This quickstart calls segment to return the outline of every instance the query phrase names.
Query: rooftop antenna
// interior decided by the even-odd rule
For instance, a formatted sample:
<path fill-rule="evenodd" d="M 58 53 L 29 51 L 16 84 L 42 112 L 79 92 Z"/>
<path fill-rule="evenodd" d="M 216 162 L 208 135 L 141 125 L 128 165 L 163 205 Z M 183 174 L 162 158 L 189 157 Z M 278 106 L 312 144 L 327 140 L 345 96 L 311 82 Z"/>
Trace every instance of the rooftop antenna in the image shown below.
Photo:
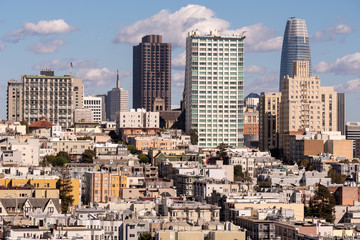
<path fill-rule="evenodd" d="M 119 73 L 117 69 L 117 80 L 116 87 L 119 88 Z"/>

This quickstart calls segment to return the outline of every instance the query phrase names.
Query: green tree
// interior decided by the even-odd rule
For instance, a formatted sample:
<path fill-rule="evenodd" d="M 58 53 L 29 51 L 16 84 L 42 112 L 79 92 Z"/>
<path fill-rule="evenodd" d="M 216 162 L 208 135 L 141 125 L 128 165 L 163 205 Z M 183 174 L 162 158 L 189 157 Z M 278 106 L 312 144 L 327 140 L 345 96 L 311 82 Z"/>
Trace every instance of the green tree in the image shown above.
<path fill-rule="evenodd" d="M 347 164 L 351 162 L 347 159 L 346 159 L 344 160 L 339 161 L 339 163 L 346 163 Z"/>
<path fill-rule="evenodd" d="M 266 181 L 259 181 L 258 184 L 259 187 L 267 188 L 271 187 L 272 183 L 272 181 L 270 180 Z"/>
<path fill-rule="evenodd" d="M 77 137 L 77 140 L 92 140 L 92 137 L 88 136 L 83 136 L 85 137 Z"/>
<path fill-rule="evenodd" d="M 59 157 L 63 157 L 64 158 L 69 162 L 71 161 L 71 158 L 68 152 L 62 151 L 61 151 L 55 156 Z"/>
<path fill-rule="evenodd" d="M 358 159 L 354 159 L 353 158 L 352 163 L 359 163 L 359 160 Z"/>
<path fill-rule="evenodd" d="M 304 168 L 308 168 L 309 162 L 309 160 L 308 159 L 304 159 L 299 162 L 299 166 L 303 166 Z"/>
<path fill-rule="evenodd" d="M 138 238 L 138 240 L 151 240 L 152 239 L 151 234 L 152 233 L 145 233 L 141 234 Z"/>
<path fill-rule="evenodd" d="M 329 169 L 328 173 L 328 177 L 331 178 L 331 182 L 337 184 L 343 184 L 346 180 L 347 176 L 346 175 L 337 173 L 332 167 L 331 169 Z"/>
<path fill-rule="evenodd" d="M 222 143 L 217 147 L 218 149 L 217 154 L 221 159 L 222 157 L 223 161 L 227 160 L 228 154 L 227 155 L 227 150 L 229 146 L 227 144 L 223 143 Z"/>
<path fill-rule="evenodd" d="M 54 167 L 63 166 L 64 164 L 70 162 L 67 159 L 61 156 L 47 155 L 44 157 L 43 164 L 45 166 L 46 166 L 50 164 Z"/>
<path fill-rule="evenodd" d="M 334 216 L 335 208 L 335 200 L 333 196 L 328 189 L 324 186 L 320 184 L 319 184 L 317 189 L 314 194 L 315 194 L 313 198 L 310 202 L 309 207 L 304 208 L 304 213 L 308 216 L 320 218 L 325 218 L 326 221 L 333 223 L 335 219 L 335 214 Z"/>
<path fill-rule="evenodd" d="M 118 142 L 119 141 L 119 137 L 114 130 L 111 130 L 109 133 L 109 135 L 111 138 L 113 142 Z"/>
<path fill-rule="evenodd" d="M 71 177 L 68 169 L 63 167 L 60 172 L 60 177 L 58 181 L 57 182 L 57 189 L 59 189 L 59 197 L 61 200 L 61 213 L 66 214 L 64 213 L 68 213 L 68 208 L 73 204 L 74 200 L 74 198 L 72 192 L 73 188 L 71 182 Z"/>
<path fill-rule="evenodd" d="M 136 154 L 137 152 L 137 151 L 136 147 L 132 145 L 128 145 L 127 147 L 131 154 Z"/>
<path fill-rule="evenodd" d="M 141 154 L 138 156 L 140 164 L 141 163 L 150 164 L 151 163 L 150 158 L 146 155 L 142 153 L 143 154 Z"/>
<path fill-rule="evenodd" d="M 198 143 L 198 133 L 196 129 L 191 129 L 190 132 L 191 144 L 193 145 L 197 145 Z"/>
<path fill-rule="evenodd" d="M 243 176 L 242 167 L 241 165 L 235 165 L 234 168 L 234 174 L 235 180 L 239 181 L 237 180 L 239 179 Z"/>
<path fill-rule="evenodd" d="M 93 150 L 91 150 L 87 149 L 87 151 L 86 149 L 82 155 L 82 163 L 93 163 L 93 160 L 96 156 L 96 152 Z"/>

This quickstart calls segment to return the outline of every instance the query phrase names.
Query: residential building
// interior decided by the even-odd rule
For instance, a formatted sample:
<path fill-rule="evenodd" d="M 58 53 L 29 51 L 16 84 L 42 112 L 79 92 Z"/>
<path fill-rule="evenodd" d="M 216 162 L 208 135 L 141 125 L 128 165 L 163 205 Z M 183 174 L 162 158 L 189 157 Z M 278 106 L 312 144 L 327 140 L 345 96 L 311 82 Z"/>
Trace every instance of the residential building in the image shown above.
<path fill-rule="evenodd" d="M 75 109 L 74 114 L 74 125 L 81 122 L 84 123 L 89 123 L 93 122 L 94 118 L 94 114 L 92 110 L 88 108 L 83 108 L 79 109 Z"/>
<path fill-rule="evenodd" d="M 244 114 L 244 145 L 247 147 L 254 147 L 254 148 L 258 147 L 259 141 L 259 113 L 258 111 L 254 112 L 245 111 Z"/>
<path fill-rule="evenodd" d="M 262 92 L 260 97 L 259 104 L 259 147 L 261 151 L 265 151 L 279 146 L 280 121 L 280 111 L 281 97 L 281 93 L 277 92 Z"/>
<path fill-rule="evenodd" d="M 7 120 L 13 122 L 19 122 L 23 120 L 23 103 L 22 105 L 23 97 L 23 83 L 22 81 L 10 80 L 9 82 L 8 80 L 7 95 Z"/>
<path fill-rule="evenodd" d="M 130 111 L 122 112 L 119 113 L 116 119 L 116 129 L 118 130 L 121 128 L 159 128 L 159 112 L 148 112 L 144 109 L 131 109 Z"/>
<path fill-rule="evenodd" d="M 318 76 L 310 76 L 309 73 L 310 66 L 308 61 L 295 61 L 293 64 L 293 77 L 285 76 L 282 81 L 282 87 L 280 111 L 280 148 L 284 149 L 284 152 L 288 151 L 289 145 L 288 137 L 291 132 L 306 129 L 313 132 L 320 131 L 337 131 L 337 94 L 333 89 L 333 87 L 320 87 L 320 80 Z"/>
<path fill-rule="evenodd" d="M 84 108 L 86 108 L 91 109 L 91 110 L 93 114 L 93 118 L 92 122 L 101 122 L 103 118 L 102 113 L 103 115 L 103 108 L 102 110 L 103 104 L 103 99 L 102 97 L 86 96 L 84 98 Z"/>
<path fill-rule="evenodd" d="M 192 131 L 196 131 L 198 135 L 198 145 L 201 147 L 215 147 L 222 143 L 232 146 L 243 146 L 244 141 L 243 130 L 243 103 L 244 97 L 243 93 L 244 73 L 243 67 L 244 57 L 244 40 L 245 36 L 241 35 L 226 36 L 222 36 L 216 31 L 212 32 L 208 35 L 202 35 L 197 31 L 189 32 L 186 42 L 186 61 L 185 74 L 184 99 L 185 115 L 186 119 L 185 124 L 185 128 L 187 135 Z"/>
<path fill-rule="evenodd" d="M 283 78 L 287 76 L 292 77 L 294 72 L 293 69 L 293 61 L 309 61 L 309 69 L 307 77 L 311 76 L 311 58 L 309 42 L 309 38 L 306 24 L 305 20 L 293 17 L 287 20 L 284 34 L 282 48 L 281 59 L 280 72 L 279 91 L 282 92 L 282 82 Z"/>
<path fill-rule="evenodd" d="M 149 111 L 167 111 L 171 110 L 171 44 L 162 42 L 162 35 L 147 35 L 142 38 L 142 42 L 138 45 L 133 47 L 133 108 L 143 108 Z"/>
<path fill-rule="evenodd" d="M 23 119 L 27 121 L 30 124 L 40 120 L 41 117 L 45 117 L 49 121 L 55 124 L 64 127 L 71 127 L 73 120 L 73 113 L 75 109 L 83 107 L 83 98 L 84 88 L 81 78 L 75 78 L 69 75 L 61 76 L 54 76 L 54 71 L 41 71 L 39 75 L 22 75 L 23 91 Z"/>

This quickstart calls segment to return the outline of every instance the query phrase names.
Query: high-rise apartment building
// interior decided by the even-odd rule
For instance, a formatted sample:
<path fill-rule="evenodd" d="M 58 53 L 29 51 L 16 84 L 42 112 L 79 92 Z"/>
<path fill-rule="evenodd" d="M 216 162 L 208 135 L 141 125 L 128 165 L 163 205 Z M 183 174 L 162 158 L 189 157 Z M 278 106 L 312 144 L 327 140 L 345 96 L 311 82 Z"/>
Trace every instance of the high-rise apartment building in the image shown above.
<path fill-rule="evenodd" d="M 259 107 L 259 147 L 261 151 L 266 151 L 273 148 L 277 148 L 279 145 L 280 120 L 280 118 L 281 93 L 277 92 L 264 92 L 260 94 Z"/>
<path fill-rule="evenodd" d="M 103 104 L 102 100 L 103 101 L 102 97 L 86 96 L 84 98 L 84 108 L 86 108 L 91 109 L 91 110 L 93 113 L 93 118 L 92 122 L 101 122 L 102 120 L 102 115 L 103 111 L 102 110 Z"/>
<path fill-rule="evenodd" d="M 22 75 L 23 93 L 22 108 L 23 119 L 27 121 L 30 124 L 39 120 L 43 117 L 55 124 L 64 127 L 71 127 L 73 120 L 73 115 L 74 109 L 81 108 L 83 107 L 83 98 L 84 88 L 81 78 L 74 78 L 70 75 L 60 76 L 54 76 L 54 71 L 41 71 L 39 75 Z"/>
<path fill-rule="evenodd" d="M 320 87 L 320 80 L 318 76 L 309 76 L 309 61 L 295 61 L 293 64 L 293 77 L 287 76 L 283 78 L 282 83 L 280 118 L 280 145 L 287 150 L 289 142 L 286 137 L 293 132 L 304 129 L 314 132 L 323 131 L 337 131 L 337 94 L 332 87 Z"/>
<path fill-rule="evenodd" d="M 309 38 L 306 24 L 305 20 L 292 17 L 292 18 L 288 19 L 285 30 L 283 40 L 281 59 L 280 76 L 279 89 L 282 90 L 281 82 L 284 76 L 288 76 L 292 77 L 293 71 L 293 61 L 309 61 L 309 77 L 311 74 L 311 59 L 309 42 Z"/>
<path fill-rule="evenodd" d="M 23 85 L 22 81 L 10 80 L 9 82 L 8 80 L 7 97 L 7 120 L 10 121 L 15 122 L 15 121 L 19 122 L 23 120 L 22 115 L 22 110 L 23 90 Z"/>
<path fill-rule="evenodd" d="M 220 36 L 216 31 L 212 32 L 208 35 L 200 35 L 198 31 L 190 32 L 186 40 L 186 60 L 185 75 L 184 98 L 186 121 L 185 120 L 187 134 L 192 130 L 196 130 L 198 135 L 198 143 L 200 147 L 215 147 L 223 143 L 233 146 L 243 146 L 243 100 L 244 102 L 243 87 L 244 78 L 243 71 L 243 58 L 244 36 L 239 35 L 227 36 Z"/>
<path fill-rule="evenodd" d="M 110 91 L 108 91 L 106 98 L 106 116 L 107 120 L 112 121 L 116 121 L 116 114 L 119 112 L 124 112 L 128 111 L 128 91 L 123 89 L 119 87 L 119 74 L 117 74 L 117 83 L 116 88 L 114 88 Z"/>
<path fill-rule="evenodd" d="M 157 100 L 157 104 L 161 99 L 164 103 L 158 106 L 165 106 L 165 109 L 157 109 L 160 111 L 171 110 L 171 43 L 162 43 L 162 35 L 148 35 L 142 38 L 142 42 L 138 45 L 133 47 L 133 109 L 143 108 L 149 111 L 153 110 L 154 101 Z"/>

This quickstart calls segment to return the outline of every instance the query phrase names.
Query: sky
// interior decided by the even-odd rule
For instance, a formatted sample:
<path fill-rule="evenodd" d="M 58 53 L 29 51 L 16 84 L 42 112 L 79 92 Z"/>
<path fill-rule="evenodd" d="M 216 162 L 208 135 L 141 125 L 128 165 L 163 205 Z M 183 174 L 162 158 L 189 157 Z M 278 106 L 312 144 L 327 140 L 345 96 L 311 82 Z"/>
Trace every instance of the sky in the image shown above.
<path fill-rule="evenodd" d="M 252 92 L 259 93 L 269 91 L 278 91 L 282 39 L 287 18 L 295 17 L 306 20 L 310 40 L 313 74 L 320 76 L 322 86 L 334 86 L 335 90 L 346 94 L 346 121 L 360 121 L 360 17 L 359 13 L 360 1 L 354 0 L 340 1 L 336 0 L 300 1 L 276 0 L 278 1 L 260 0 L 244 1 L 234 0 L 218 1 L 210 0 L 189 1 L 181 0 L 140 0 L 124 1 L 114 0 L 94 1 L 90 0 L 36 1 L 8 1 L 2 0 L 0 4 L 0 99 L 0 118 L 6 119 L 6 95 L 7 81 L 11 79 L 21 80 L 21 75 L 39 74 L 41 69 L 52 69 L 57 76 L 69 74 L 82 78 L 85 88 L 85 95 L 91 95 L 105 93 L 116 86 L 116 73 L 119 69 L 120 86 L 129 91 L 129 102 L 132 107 L 132 47 L 140 42 L 142 37 L 149 34 L 163 34 L 163 41 L 172 43 L 172 106 L 178 106 L 182 97 L 184 79 L 185 51 L 185 42 L 188 31 L 197 29 L 204 34 L 216 29 L 224 35 L 245 32 L 245 81 L 244 86 L 245 94 Z"/>

